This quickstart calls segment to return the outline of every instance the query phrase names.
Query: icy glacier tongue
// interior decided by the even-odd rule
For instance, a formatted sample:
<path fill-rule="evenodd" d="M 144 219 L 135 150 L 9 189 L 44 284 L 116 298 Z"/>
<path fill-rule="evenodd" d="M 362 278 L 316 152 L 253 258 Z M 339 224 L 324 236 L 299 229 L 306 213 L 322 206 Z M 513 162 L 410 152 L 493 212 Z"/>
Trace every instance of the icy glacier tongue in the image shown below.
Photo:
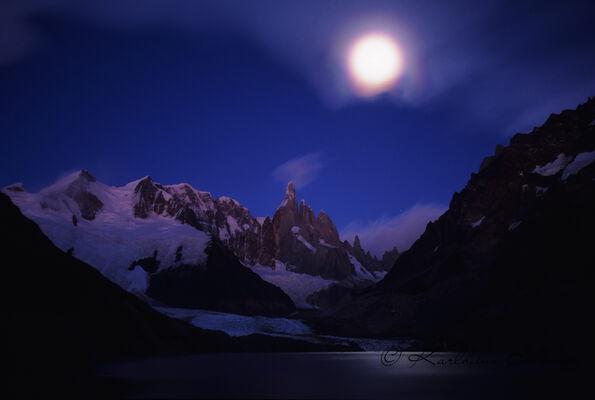
<path fill-rule="evenodd" d="M 148 273 L 139 265 L 134 265 L 137 261 L 154 256 L 157 270 L 183 264 L 195 264 L 203 262 L 207 257 L 204 251 L 209 239 L 205 233 L 171 218 L 151 215 L 144 219 L 135 218 L 132 211 L 135 200 L 135 181 L 123 187 L 111 187 L 96 181 L 87 171 L 78 171 L 63 178 L 54 184 L 36 193 L 30 193 L 10 187 L 3 190 L 21 210 L 24 215 L 36 222 L 56 246 L 99 270 L 107 277 L 129 291 L 143 294 L 148 287 Z"/>
<path fill-rule="evenodd" d="M 318 334 L 302 320 L 291 318 L 275 318 L 260 316 L 250 316 L 196 309 L 184 309 L 168 307 L 153 307 L 158 311 L 170 317 L 184 320 L 197 327 L 204 329 L 222 331 L 231 336 L 238 337 L 251 335 L 255 334 L 284 337 L 316 343 L 327 344 L 349 344 L 356 345 L 366 351 L 383 351 L 397 346 L 402 349 L 409 349 L 419 345 L 416 340 L 404 338 L 383 338 L 383 339 L 355 337 L 344 337 Z"/>
<path fill-rule="evenodd" d="M 288 266 L 278 260 L 274 260 L 275 264 L 275 269 L 269 267 L 260 265 L 250 265 L 249 268 L 260 276 L 264 280 L 282 289 L 292 300 L 298 308 L 313 308 L 312 304 L 307 302 L 308 297 L 316 292 L 327 288 L 331 285 L 338 282 L 334 280 L 328 280 L 321 277 L 302 273 L 298 273 L 287 270 Z"/>
<path fill-rule="evenodd" d="M 287 318 L 275 318 L 259 316 L 247 316 L 228 313 L 218 312 L 207 310 L 183 309 L 167 307 L 155 307 L 155 309 L 171 317 L 188 320 L 195 326 L 205 329 L 223 331 L 232 336 L 244 336 L 257 333 L 262 334 L 310 335 L 314 332 L 306 324 L 299 320 Z"/>

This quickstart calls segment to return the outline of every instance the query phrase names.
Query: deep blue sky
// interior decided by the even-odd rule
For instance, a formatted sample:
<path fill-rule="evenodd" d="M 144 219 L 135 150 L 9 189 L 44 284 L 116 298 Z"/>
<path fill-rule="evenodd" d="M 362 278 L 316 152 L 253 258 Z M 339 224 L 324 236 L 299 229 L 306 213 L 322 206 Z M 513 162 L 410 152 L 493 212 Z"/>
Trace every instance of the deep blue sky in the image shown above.
<path fill-rule="evenodd" d="M 325 209 L 340 227 L 365 227 L 368 221 L 393 218 L 417 204 L 447 205 L 454 191 L 460 190 L 485 156 L 492 154 L 496 143 L 506 143 L 511 135 L 542 123 L 549 113 L 571 108 L 595 93 L 595 26 L 590 3 L 504 2 L 494 1 L 477 8 L 471 0 L 437 8 L 430 2 L 417 2 L 415 6 L 387 1 L 289 2 L 248 1 L 224 7 L 173 2 L 163 12 L 160 1 L 152 0 L 141 10 L 139 2 L 124 1 L 90 8 L 63 0 L 52 6 L 43 1 L 31 1 L 32 6 L 0 5 L 0 38 L 4 50 L 0 54 L 0 186 L 21 180 L 29 190 L 37 190 L 74 169 L 87 169 L 106 184 L 121 185 L 148 174 L 163 184 L 188 182 L 198 189 L 236 198 L 256 215 L 271 215 L 281 200 L 285 184 L 274 170 L 284 163 L 303 156 L 312 166 L 310 182 L 297 193 L 317 210 Z M 364 101 L 345 94 L 339 84 L 342 72 L 333 62 L 340 37 L 348 37 L 360 18 L 366 29 L 375 27 L 367 12 L 381 20 L 382 27 L 394 23 L 407 48 L 411 70 L 395 93 Z"/>

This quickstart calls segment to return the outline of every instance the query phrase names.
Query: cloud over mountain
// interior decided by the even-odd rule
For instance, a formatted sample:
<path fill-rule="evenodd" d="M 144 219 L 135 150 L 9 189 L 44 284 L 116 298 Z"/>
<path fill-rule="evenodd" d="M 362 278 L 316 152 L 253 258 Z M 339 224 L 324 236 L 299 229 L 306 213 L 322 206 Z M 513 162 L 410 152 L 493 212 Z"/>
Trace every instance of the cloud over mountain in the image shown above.
<path fill-rule="evenodd" d="M 444 205 L 432 204 L 417 204 L 397 216 L 389 217 L 383 217 L 364 223 L 357 221 L 350 223 L 342 232 L 342 238 L 352 241 L 356 234 L 359 236 L 363 246 L 373 254 L 381 256 L 383 252 L 391 249 L 396 246 L 400 252 L 407 250 L 423 232 L 428 222 L 435 220 L 448 208 Z"/>
<path fill-rule="evenodd" d="M 310 153 L 290 160 L 282 164 L 275 169 L 272 174 L 274 181 L 281 183 L 293 182 L 296 188 L 302 188 L 313 182 L 317 177 L 319 171 L 324 167 L 320 153 Z"/>

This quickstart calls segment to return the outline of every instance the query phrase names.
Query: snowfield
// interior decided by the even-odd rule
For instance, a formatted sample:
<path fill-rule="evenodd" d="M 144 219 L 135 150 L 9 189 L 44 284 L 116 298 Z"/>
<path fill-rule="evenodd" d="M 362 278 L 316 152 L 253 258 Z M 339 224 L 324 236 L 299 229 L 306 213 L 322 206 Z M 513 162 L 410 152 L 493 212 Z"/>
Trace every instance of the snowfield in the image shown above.
<path fill-rule="evenodd" d="M 136 181 L 119 188 L 109 186 L 96 182 L 88 182 L 88 191 L 98 197 L 104 205 L 93 221 L 88 221 L 78 216 L 75 226 L 72 215 L 79 215 L 78 206 L 70 197 L 65 194 L 67 188 L 79 175 L 78 171 L 37 193 L 3 190 L 20 209 L 23 214 L 38 224 L 42 231 L 63 251 L 71 251 L 75 257 L 96 268 L 105 276 L 126 290 L 137 293 L 144 293 L 148 284 L 148 274 L 139 266 L 130 268 L 134 261 L 155 255 L 161 269 L 179 265 L 183 263 L 200 263 L 206 260 L 205 248 L 210 238 L 205 233 L 171 219 L 153 215 L 146 219 L 135 218 L 132 214 Z"/>
<path fill-rule="evenodd" d="M 561 179 L 565 180 L 570 176 L 579 173 L 584 168 L 591 164 L 595 159 L 595 151 L 585 152 L 577 154 L 574 158 L 563 153 L 559 154 L 555 160 L 542 166 L 538 166 L 531 172 L 546 176 L 556 175 L 558 172 L 563 171 Z"/>

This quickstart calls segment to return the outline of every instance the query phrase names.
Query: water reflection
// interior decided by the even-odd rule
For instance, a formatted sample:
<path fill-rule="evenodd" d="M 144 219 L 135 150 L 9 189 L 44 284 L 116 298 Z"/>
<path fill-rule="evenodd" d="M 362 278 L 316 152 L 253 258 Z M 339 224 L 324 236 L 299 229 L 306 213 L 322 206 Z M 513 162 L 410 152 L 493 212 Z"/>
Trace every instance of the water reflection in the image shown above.
<path fill-rule="evenodd" d="M 397 399 L 406 398 L 437 399 L 476 396 L 480 398 L 516 398 L 546 394 L 567 395 L 584 382 L 585 372 L 584 366 L 572 363 L 547 363 L 516 359 L 501 355 L 416 352 L 401 352 L 397 361 L 389 364 L 381 362 L 386 352 L 351 352 L 347 353 L 273 353 L 211 354 L 126 361 L 102 366 L 98 374 L 105 379 L 117 379 L 128 383 L 118 395 L 133 397 L 247 398 L 342 399 Z M 393 353 L 389 358 L 393 361 L 397 355 Z"/>

